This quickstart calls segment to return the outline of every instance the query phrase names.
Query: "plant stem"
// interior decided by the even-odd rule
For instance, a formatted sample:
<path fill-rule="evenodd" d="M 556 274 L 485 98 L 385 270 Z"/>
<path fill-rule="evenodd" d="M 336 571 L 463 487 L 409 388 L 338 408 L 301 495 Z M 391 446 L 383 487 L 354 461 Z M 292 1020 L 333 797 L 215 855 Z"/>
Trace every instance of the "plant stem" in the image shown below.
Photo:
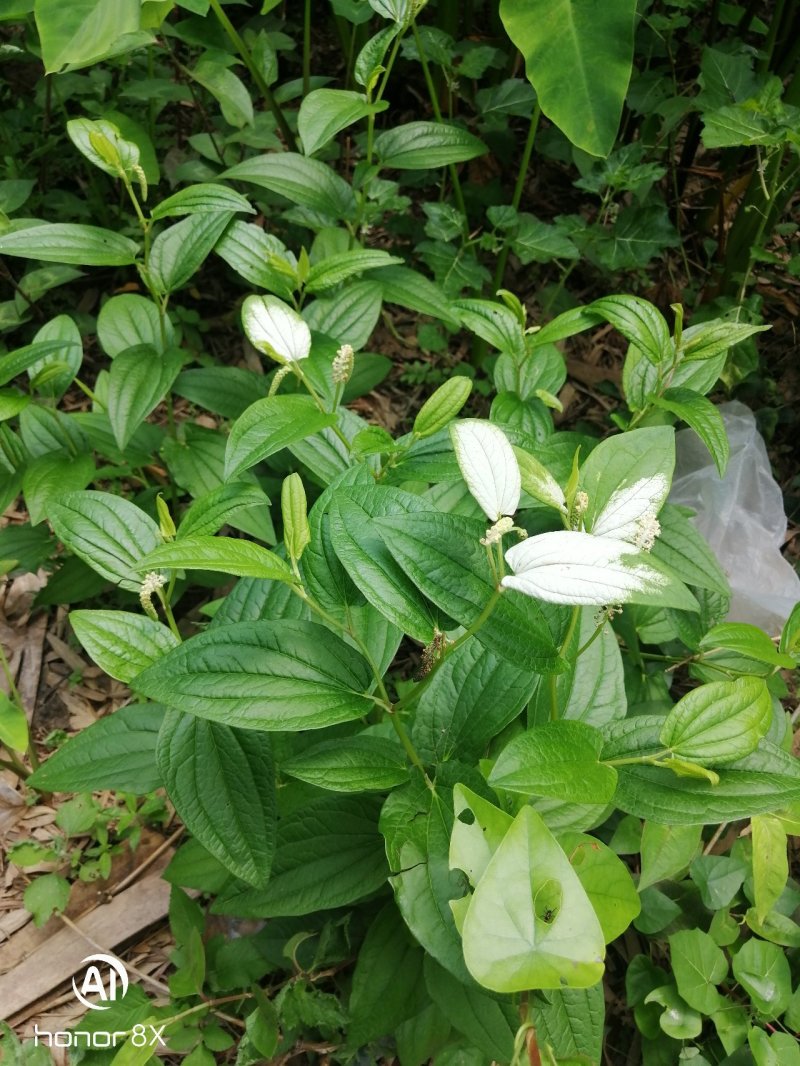
<path fill-rule="evenodd" d="M 288 149 L 293 152 L 297 150 L 296 140 L 280 107 L 255 63 L 249 50 L 241 37 L 222 8 L 219 0 L 210 0 L 210 7 L 244 63 L 275 119 L 277 125 L 286 142 Z"/>
<path fill-rule="evenodd" d="M 580 616 L 580 606 L 574 606 L 571 615 L 567 631 L 558 652 L 558 659 L 563 658 L 572 641 Z M 549 686 L 551 707 L 550 712 L 550 721 L 556 721 L 559 716 L 557 680 L 557 673 L 552 671 L 549 675 Z"/>
<path fill-rule="evenodd" d="M 519 208 L 541 115 L 541 109 L 537 101 L 530 120 L 528 132 L 519 167 L 512 199 L 512 206 L 516 212 Z M 501 287 L 510 250 L 510 245 L 506 234 L 496 267 L 492 286 L 495 291 Z"/>
<path fill-rule="evenodd" d="M 303 34 L 303 97 L 307 96 L 310 88 L 311 33 L 311 0 L 305 0 L 304 9 Z"/>
<path fill-rule="evenodd" d="M 411 26 L 423 70 L 425 80 L 435 117 L 438 123 L 443 123 L 443 120 L 429 66 L 417 25 L 416 20 L 412 20 Z M 455 164 L 450 163 L 448 168 L 453 186 L 453 192 L 457 207 L 462 216 L 462 224 L 464 235 L 468 237 L 469 229 L 467 215 L 460 181 Z"/>

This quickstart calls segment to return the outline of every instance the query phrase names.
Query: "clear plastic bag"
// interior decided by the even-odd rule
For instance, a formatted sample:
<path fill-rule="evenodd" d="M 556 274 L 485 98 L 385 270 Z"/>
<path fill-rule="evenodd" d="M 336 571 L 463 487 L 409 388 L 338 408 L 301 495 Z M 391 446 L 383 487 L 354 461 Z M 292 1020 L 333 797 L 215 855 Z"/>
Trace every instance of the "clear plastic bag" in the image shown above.
<path fill-rule="evenodd" d="M 733 596 L 727 620 L 752 623 L 760 626 L 773 636 L 778 634 L 800 595 L 800 577 L 779 551 L 786 535 L 787 523 L 780 487 L 773 478 L 766 448 L 751 410 L 738 401 L 719 406 L 730 442 L 731 454 L 725 477 L 721 479 L 707 450 L 694 431 L 687 429 L 676 434 L 677 463 L 669 502 L 692 508 L 696 513 L 691 521 L 708 542 L 729 579 Z"/>

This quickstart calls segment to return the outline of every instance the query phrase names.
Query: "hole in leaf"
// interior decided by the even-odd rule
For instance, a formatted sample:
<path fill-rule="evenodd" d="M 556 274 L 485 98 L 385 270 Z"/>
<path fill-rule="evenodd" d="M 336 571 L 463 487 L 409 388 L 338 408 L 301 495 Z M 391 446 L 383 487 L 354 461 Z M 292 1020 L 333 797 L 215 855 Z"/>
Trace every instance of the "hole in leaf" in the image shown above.
<path fill-rule="evenodd" d="M 473 825 L 476 820 L 474 812 L 470 808 L 465 808 L 457 814 L 458 820 L 467 825 Z"/>

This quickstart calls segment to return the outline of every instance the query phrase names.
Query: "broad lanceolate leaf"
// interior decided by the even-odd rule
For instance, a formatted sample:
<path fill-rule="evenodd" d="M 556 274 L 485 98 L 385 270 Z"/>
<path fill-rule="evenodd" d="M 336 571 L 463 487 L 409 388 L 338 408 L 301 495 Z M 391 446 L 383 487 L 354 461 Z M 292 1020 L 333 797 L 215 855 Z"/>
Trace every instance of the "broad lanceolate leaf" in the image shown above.
<path fill-rule="evenodd" d="M 368 101 L 365 94 L 339 89 L 322 88 L 313 90 L 303 98 L 298 115 L 298 130 L 305 154 L 309 157 L 327 144 L 342 130 L 363 118 L 375 109 Z"/>
<path fill-rule="evenodd" d="M 366 796 L 331 796 L 305 803 L 280 819 L 271 877 L 265 890 L 244 889 L 235 885 L 219 896 L 213 907 L 214 912 L 257 917 L 271 917 L 303 915 L 348 905 L 376 893 L 386 882 L 388 872 L 378 825 L 380 799 Z"/>
<path fill-rule="evenodd" d="M 242 323 L 249 340 L 257 350 L 284 364 L 295 363 L 307 358 L 310 352 L 311 338 L 309 327 L 300 315 L 277 297 L 248 296 L 242 307 Z"/>
<path fill-rule="evenodd" d="M 226 212 L 235 212 L 255 214 L 255 210 L 246 198 L 226 186 L 214 183 L 198 183 L 181 190 L 168 197 L 152 209 L 151 216 L 154 220 L 170 217 L 178 217 L 187 215 Z"/>
<path fill-rule="evenodd" d="M 379 249 L 354 249 L 343 253 L 331 256 L 312 266 L 305 287 L 307 292 L 322 293 L 334 288 L 348 278 L 365 272 L 384 268 L 403 261 Z"/>
<path fill-rule="evenodd" d="M 719 766 L 734 762 L 753 752 L 768 730 L 772 720 L 772 700 L 764 681 L 759 678 L 740 678 L 732 682 L 713 682 L 694 689 L 681 698 L 666 718 L 659 739 L 677 756 L 704 766 Z"/>
<path fill-rule="evenodd" d="M 183 360 L 182 353 L 176 349 L 169 349 L 162 353 L 149 345 L 141 345 L 123 352 L 112 362 L 109 372 L 107 410 L 117 444 L 123 452 L 137 428 L 154 409 L 170 389 L 180 371 Z"/>
<path fill-rule="evenodd" d="M 187 641 L 136 677 L 135 688 L 149 697 L 198 716 L 244 728 L 272 731 L 321 728 L 369 715 L 374 703 L 366 694 L 373 677 L 364 659 L 348 644 L 317 623 L 284 620 L 245 622 L 214 628 Z"/>
<path fill-rule="evenodd" d="M 168 316 L 161 320 L 156 306 L 153 301 L 137 294 L 127 293 L 113 296 L 102 306 L 97 321 L 97 335 L 103 350 L 112 359 L 130 348 L 145 344 L 150 345 L 160 352 L 171 346 L 174 338 L 174 329 Z"/>
<path fill-rule="evenodd" d="M 481 876 L 467 910 L 462 930 L 464 955 L 468 969 L 479 983 L 496 992 L 508 993 L 539 988 L 588 987 L 602 978 L 605 941 L 597 917 L 567 857 L 538 814 L 526 805 L 517 816 Z"/>
<path fill-rule="evenodd" d="M 521 488 L 520 471 L 515 454 L 505 434 L 490 422 L 474 419 L 463 419 L 451 426 L 450 432 L 460 469 L 471 493 L 491 522 L 496 522 L 503 516 L 513 516 L 518 507 Z"/>
<path fill-rule="evenodd" d="M 79 67 L 97 61 L 112 53 L 119 39 L 125 35 L 136 33 L 140 27 L 140 5 L 138 0 L 79 0 L 66 6 L 56 0 L 36 0 L 35 13 L 42 49 L 42 56 L 47 73 L 56 73 L 66 66 Z"/>
<path fill-rule="evenodd" d="M 582 605 L 599 605 L 630 602 L 676 607 L 686 610 L 697 610 L 697 603 L 686 587 L 657 562 L 625 541 L 576 531 L 560 531 L 536 535 L 508 549 L 506 559 L 513 573 L 503 578 L 502 586 L 551 603 Z"/>
<path fill-rule="evenodd" d="M 578 0 L 501 0 L 500 14 L 510 38 L 525 57 L 527 75 L 535 89 L 544 114 L 559 127 L 574 144 L 593 155 L 606 157 L 613 146 L 632 69 L 634 28 L 636 12 L 636 0 L 621 0 L 598 7 L 585 5 Z"/>
<path fill-rule="evenodd" d="M 353 485 L 335 492 L 329 508 L 329 535 L 336 555 L 354 583 L 372 605 L 390 621 L 415 638 L 427 644 L 433 640 L 436 627 L 436 618 L 417 588 L 394 558 L 373 524 L 373 519 L 386 516 L 411 514 L 427 511 L 426 504 L 417 497 L 395 489 Z"/>
<path fill-rule="evenodd" d="M 320 412 L 313 400 L 309 397 L 300 395 L 284 395 L 264 398 L 250 405 L 232 426 L 226 449 L 225 475 L 227 479 L 234 478 L 281 449 L 334 424 L 336 420 L 335 416 Z"/>
<path fill-rule="evenodd" d="M 482 644 L 475 638 L 471 638 L 447 655 L 445 661 L 438 666 L 435 675 L 419 697 L 414 718 L 412 739 L 423 759 L 438 763 L 454 758 L 469 763 L 483 756 L 491 740 L 516 718 L 529 698 L 536 681 L 529 670 L 510 662 Z"/>
<path fill-rule="evenodd" d="M 178 640 L 166 626 L 146 616 L 118 610 L 78 610 L 70 613 L 70 622 L 79 641 L 94 662 L 113 678 L 128 683 L 146 667 L 157 660 L 178 644 Z"/>
<path fill-rule="evenodd" d="M 769 326 L 735 322 L 719 319 L 715 319 L 710 321 L 691 326 L 683 331 L 681 347 L 682 362 L 708 360 L 757 333 L 769 329 Z"/>
<path fill-rule="evenodd" d="M 620 295 L 601 298 L 589 305 L 589 310 L 598 314 L 609 322 L 646 356 L 650 362 L 657 365 L 671 354 L 671 341 L 669 328 L 662 314 L 650 302 L 634 296 Z"/>
<path fill-rule="evenodd" d="M 482 524 L 459 516 L 434 512 L 375 520 L 382 538 L 401 566 L 428 598 L 449 615 L 466 627 L 478 622 L 495 590 L 485 551 L 479 542 L 483 529 Z M 555 617 L 530 600 L 501 595 L 495 607 L 477 631 L 477 639 L 503 658 L 536 672 L 544 672 L 557 666 L 557 648 L 548 620 Z"/>
<path fill-rule="evenodd" d="M 25 467 L 22 485 L 31 524 L 36 525 L 48 517 L 51 505 L 70 492 L 83 490 L 92 480 L 95 474 L 95 464 L 91 455 L 80 455 L 73 457 L 62 452 L 52 451 L 31 459 Z"/>
<path fill-rule="evenodd" d="M 513 449 L 519 465 L 522 490 L 535 499 L 566 514 L 566 503 L 563 490 L 552 475 L 543 464 L 528 452 L 515 446 Z"/>
<path fill-rule="evenodd" d="M 753 851 L 752 855 L 754 900 L 756 912 L 759 921 L 763 923 L 767 920 L 769 913 L 786 887 L 789 871 L 787 851 L 787 833 L 779 819 L 770 815 L 758 815 L 751 819 Z"/>
<path fill-rule="evenodd" d="M 0 358 L 0 386 L 7 384 L 19 375 L 42 360 L 51 357 L 57 358 L 69 348 L 69 342 L 65 340 L 53 340 L 36 342 L 14 351 Z"/>
<path fill-rule="evenodd" d="M 137 564 L 140 571 L 164 569 L 184 569 L 207 570 L 243 577 L 252 577 L 290 582 L 294 580 L 290 567 L 276 554 L 252 542 L 230 537 L 208 536 L 195 534 L 162 544 Z"/>
<path fill-rule="evenodd" d="M 191 536 L 202 536 L 215 534 L 223 525 L 231 523 L 239 513 L 254 507 L 265 507 L 269 501 L 260 486 L 242 481 L 234 481 L 214 488 L 208 493 L 194 500 L 183 516 L 178 527 L 177 536 L 179 540 Z"/>
<path fill-rule="evenodd" d="M 426 170 L 468 160 L 484 154 L 488 149 L 480 140 L 460 127 L 442 123 L 418 121 L 395 127 L 380 134 L 375 140 L 375 153 L 382 167 L 403 170 Z"/>
<path fill-rule="evenodd" d="M 51 507 L 50 520 L 57 536 L 71 551 L 104 577 L 126 589 L 139 592 L 141 581 L 138 566 L 142 558 L 163 541 L 157 525 L 147 514 L 125 499 L 108 493 L 92 491 L 70 493 Z"/>
<path fill-rule="evenodd" d="M 730 452 L 729 443 L 722 418 L 717 407 L 703 395 L 691 389 L 683 388 L 670 388 L 655 401 L 656 405 L 676 415 L 696 432 L 708 449 L 718 469 L 720 477 L 724 476 Z"/>
<path fill-rule="evenodd" d="M 184 823 L 196 839 L 235 876 L 255 886 L 264 886 L 270 877 L 276 837 L 275 778 L 270 739 L 263 734 L 209 721 L 168 709 L 158 738 L 157 761 L 169 796 Z"/>
<path fill-rule="evenodd" d="M 171 293 L 183 286 L 196 272 L 212 250 L 233 216 L 231 211 L 194 214 L 176 223 L 159 233 L 152 245 L 148 265 L 150 277 L 157 290 L 164 294 Z"/>
<path fill-rule="evenodd" d="M 414 421 L 413 432 L 417 437 L 424 438 L 430 436 L 442 429 L 457 415 L 468 399 L 472 388 L 472 380 L 464 376 L 455 375 L 436 390 L 421 407 Z"/>
<path fill-rule="evenodd" d="M 29 779 L 32 787 L 46 791 L 83 792 L 106 789 L 143 795 L 161 786 L 162 782 L 155 758 L 157 736 L 164 716 L 164 708 L 154 703 L 144 704 L 130 704 L 100 719 L 71 738 L 50 757 Z"/>
<path fill-rule="evenodd" d="M 292 202 L 319 212 L 335 220 L 343 220 L 351 217 L 355 209 L 355 199 L 351 186 L 325 164 L 295 153 L 286 152 L 261 155 L 247 160 L 222 173 L 223 178 L 248 182 L 266 188 L 283 196 Z"/>
<path fill-rule="evenodd" d="M 594 728 L 581 722 L 569 721 L 555 721 L 536 726 L 528 732 L 516 736 L 501 752 L 489 776 L 490 784 L 499 788 L 529 795 L 546 796 L 583 803 L 601 804 L 611 800 L 616 786 L 616 771 L 597 760 L 603 744 L 602 735 Z"/>
<path fill-rule="evenodd" d="M 665 720 L 660 716 L 639 715 L 634 718 L 610 723 L 602 729 L 607 738 L 601 758 L 617 769 L 618 783 L 614 801 L 618 808 L 635 816 L 670 825 L 700 825 L 739 820 L 781 809 L 800 799 L 800 768 L 796 759 L 764 738 L 756 751 L 735 763 L 717 769 L 718 783 L 696 778 L 680 777 L 665 767 L 635 764 L 629 760 L 643 756 L 656 756 L 665 750 L 659 736 Z"/>
<path fill-rule="evenodd" d="M 387 791 L 405 782 L 409 777 L 407 761 L 402 749 L 397 743 L 371 734 L 327 741 L 308 749 L 281 765 L 282 772 L 321 788 L 336 792 Z"/>
<path fill-rule="evenodd" d="M 125 266 L 134 262 L 139 249 L 137 244 L 116 232 L 93 226 L 67 223 L 46 223 L 0 235 L 0 254 L 48 262 L 92 266 Z"/>

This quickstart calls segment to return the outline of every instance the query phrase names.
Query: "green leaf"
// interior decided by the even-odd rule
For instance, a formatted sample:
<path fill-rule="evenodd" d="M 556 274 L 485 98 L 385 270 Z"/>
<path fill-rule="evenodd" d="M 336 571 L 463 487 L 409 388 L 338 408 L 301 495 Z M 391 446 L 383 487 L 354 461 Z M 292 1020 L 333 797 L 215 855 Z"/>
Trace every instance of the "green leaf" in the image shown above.
<path fill-rule="evenodd" d="M 224 524 L 233 522 L 236 515 L 251 508 L 268 506 L 268 500 L 262 489 L 257 485 L 241 481 L 233 481 L 218 487 L 194 500 L 181 519 L 177 532 L 178 540 L 191 536 L 203 536 L 215 534 Z"/>
<path fill-rule="evenodd" d="M 156 220 L 168 217 L 177 217 L 196 214 L 237 212 L 251 214 L 256 214 L 255 210 L 246 198 L 228 187 L 214 183 L 198 183 L 180 190 L 159 203 L 151 212 L 151 219 Z"/>
<path fill-rule="evenodd" d="M 134 687 L 151 698 L 202 717 L 243 728 L 273 731 L 321 728 L 369 715 L 374 703 L 365 694 L 371 682 L 371 673 L 365 661 L 355 650 L 323 626 L 307 621 L 284 620 L 247 622 L 215 627 L 186 641 L 137 677 Z"/>
<path fill-rule="evenodd" d="M 755 678 L 740 678 L 732 682 L 715 682 L 698 687 L 682 697 L 668 715 L 660 734 L 660 740 L 674 755 L 703 765 L 718 766 L 737 761 L 755 750 L 761 738 L 766 735 L 772 720 L 772 700 L 763 680 Z"/>
<path fill-rule="evenodd" d="M 451 868 L 463 871 L 472 887 L 476 887 L 513 822 L 513 817 L 481 797 L 459 782 L 453 789 L 454 822 L 450 842 L 449 859 Z"/>
<path fill-rule="evenodd" d="M 705 780 L 678 777 L 671 770 L 657 766 L 622 764 L 616 761 L 655 755 L 664 750 L 658 736 L 665 720 L 660 716 L 639 715 L 634 718 L 611 723 L 603 728 L 607 742 L 601 754 L 603 760 L 616 765 L 618 781 L 615 803 L 620 810 L 656 822 L 675 825 L 704 825 L 749 818 L 754 815 L 778 810 L 800 798 L 800 768 L 794 758 L 766 740 L 761 740 L 757 751 L 734 764 L 719 768 L 717 785 Z"/>
<path fill-rule="evenodd" d="M 78 0 L 65 6 L 56 0 L 36 0 L 35 14 L 46 74 L 57 73 L 67 66 L 78 67 L 97 62 L 113 51 L 116 43 L 123 35 L 136 33 L 140 27 L 140 0 Z"/>
<path fill-rule="evenodd" d="M 413 424 L 413 434 L 419 438 L 428 437 L 442 429 L 459 413 L 469 397 L 472 387 L 472 379 L 463 376 L 455 375 L 438 388 L 426 401 L 420 409 Z"/>
<path fill-rule="evenodd" d="M 683 331 L 681 349 L 683 362 L 707 360 L 728 351 L 731 347 L 745 340 L 756 333 L 769 329 L 769 326 L 755 325 L 730 321 L 723 319 L 715 319 L 688 327 Z"/>
<path fill-rule="evenodd" d="M 794 659 L 778 650 L 764 631 L 756 626 L 745 623 L 731 622 L 717 625 L 708 630 L 698 643 L 698 650 L 702 652 L 703 661 L 712 663 L 721 667 L 742 667 L 742 660 L 753 660 L 752 673 L 758 672 L 755 664 L 762 664 L 771 668 L 794 669 Z M 763 673 L 773 673 L 772 669 Z"/>
<path fill-rule="evenodd" d="M 169 349 L 162 353 L 149 345 L 140 345 L 120 353 L 112 363 L 109 372 L 107 400 L 107 411 L 118 447 L 123 452 L 137 428 L 155 408 L 169 391 L 182 367 L 183 356 L 179 349 Z"/>
<path fill-rule="evenodd" d="M 657 365 L 664 361 L 671 353 L 670 331 L 666 321 L 661 313 L 649 301 L 630 295 L 603 297 L 589 305 L 588 310 L 599 315 L 614 326 L 632 344 L 641 350 L 652 364 Z"/>
<path fill-rule="evenodd" d="M 250 405 L 232 426 L 226 449 L 225 468 L 226 481 L 231 479 L 289 445 L 334 424 L 336 416 L 320 412 L 311 398 L 299 395 L 286 395 L 263 398 Z"/>
<path fill-rule="evenodd" d="M 200 84 L 219 102 L 224 120 L 239 129 L 253 124 L 254 118 L 253 104 L 247 88 L 240 78 L 220 62 L 212 58 L 207 52 L 189 73 Z"/>
<path fill-rule="evenodd" d="M 235 876 L 258 888 L 269 880 L 275 850 L 276 820 L 274 769 L 270 739 L 258 732 L 243 730 L 175 711 L 167 711 L 158 737 L 157 760 L 168 794 L 183 822 L 200 843 Z"/>
<path fill-rule="evenodd" d="M 511 241 L 511 248 L 522 264 L 526 265 L 532 262 L 547 263 L 557 258 L 573 260 L 579 258 L 579 252 L 575 244 L 559 226 L 546 223 L 530 214 L 523 212 L 517 216 L 518 226 Z"/>
<path fill-rule="evenodd" d="M 436 618 L 383 540 L 373 520 L 384 516 L 413 514 L 425 511 L 427 506 L 418 498 L 396 489 L 351 486 L 334 494 L 328 509 L 330 540 L 338 558 L 352 580 L 371 604 L 390 621 L 415 638 L 427 644 L 433 640 L 436 627 Z"/>
<path fill-rule="evenodd" d="M 56 452 L 49 452 L 31 460 L 27 465 L 24 472 L 22 486 L 31 525 L 36 525 L 49 516 L 51 505 L 69 492 L 83 490 L 93 478 L 95 473 L 94 459 L 89 455 L 80 455 L 72 457 Z"/>
<path fill-rule="evenodd" d="M 514 453 L 517 459 L 520 471 L 522 490 L 535 499 L 566 514 L 566 504 L 563 491 L 556 480 L 543 464 L 528 452 L 514 446 Z"/>
<path fill-rule="evenodd" d="M 705 1015 L 724 1009 L 725 1001 L 716 988 L 728 975 L 728 962 L 723 952 L 708 934 L 698 929 L 686 929 L 669 936 L 671 965 L 680 995 L 690 1007 Z"/>
<path fill-rule="evenodd" d="M 141 579 L 137 571 L 141 559 L 160 544 L 162 539 L 157 525 L 147 514 L 125 499 L 108 493 L 87 490 L 67 494 L 58 503 L 51 505 L 49 518 L 57 536 L 72 552 L 105 578 L 124 588 L 138 593 L 141 586 Z"/>
<path fill-rule="evenodd" d="M 701 842 L 701 827 L 694 825 L 666 825 L 647 821 L 644 826 L 641 844 L 641 870 L 638 886 L 640 892 L 648 887 L 666 879 L 675 877 L 687 869 L 699 850 Z"/>
<path fill-rule="evenodd" d="M 388 873 L 377 821 L 381 800 L 363 796 L 332 796 L 308 802 L 280 819 L 278 825 L 276 850 L 270 880 L 265 890 L 252 890 L 234 886 L 220 894 L 212 909 L 216 913 L 266 917 L 304 915 L 348 905 L 373 894 L 385 885 Z"/>
<path fill-rule="evenodd" d="M 83 345 L 81 335 L 73 319 L 68 314 L 62 314 L 48 321 L 37 332 L 34 338 L 34 344 L 46 342 L 65 342 L 65 347 L 58 351 L 44 356 L 28 368 L 28 373 L 33 389 L 50 397 L 60 398 L 77 375 L 83 361 Z M 50 270 L 58 268 L 44 268 Z"/>
<path fill-rule="evenodd" d="M 525 335 L 520 321 L 511 309 L 497 302 L 479 299 L 466 299 L 453 302 L 452 307 L 462 324 L 500 351 L 511 355 L 517 363 L 523 359 L 525 354 Z"/>
<path fill-rule="evenodd" d="M 389 902 L 380 911 L 370 926 L 360 950 L 353 975 L 349 1010 L 350 1022 L 348 1037 L 352 1046 L 361 1046 L 391 1033 L 399 1024 L 415 1015 L 422 1004 L 423 967 L 424 953 L 411 937 L 393 902 Z"/>
<path fill-rule="evenodd" d="M 383 293 L 384 302 L 398 305 L 438 319 L 453 328 L 458 328 L 459 320 L 453 313 L 449 302 L 443 291 L 433 282 L 418 272 L 404 266 L 394 266 L 382 271 L 378 277 Z"/>
<path fill-rule="evenodd" d="M 158 309 L 153 301 L 139 295 L 127 294 L 112 296 L 101 308 L 97 321 L 97 335 L 103 350 L 112 359 L 130 348 L 146 344 L 161 352 L 172 346 L 174 341 L 174 331 L 168 315 L 163 319 L 163 331 Z"/>
<path fill-rule="evenodd" d="M 379 318 L 382 299 L 382 289 L 377 280 L 363 280 L 349 285 L 339 294 L 315 301 L 304 308 L 303 317 L 311 329 L 325 334 L 340 344 L 348 343 L 357 351 L 365 347 Z"/>
<path fill-rule="evenodd" d="M 500 753 L 489 777 L 489 783 L 494 787 L 527 795 L 546 796 L 583 803 L 601 804 L 611 800 L 616 786 L 616 771 L 598 762 L 598 756 L 603 744 L 602 736 L 596 729 L 581 722 L 557 721 L 543 724 L 515 737 Z"/>
<path fill-rule="evenodd" d="M 303 98 L 297 117 L 297 126 L 305 155 L 310 156 L 329 143 L 342 130 L 358 121 L 377 109 L 369 103 L 365 94 L 346 90 L 322 88 L 313 90 Z"/>
<path fill-rule="evenodd" d="M 384 28 L 366 42 L 356 57 L 353 70 L 355 80 L 370 93 L 375 86 L 380 75 L 385 69 L 384 62 L 389 46 L 397 35 L 399 28 L 396 24 Z"/>
<path fill-rule="evenodd" d="M 425 974 L 425 986 L 433 1001 L 457 1031 L 465 1036 L 473 1046 L 497 1062 L 509 1062 L 513 1060 L 514 1044 L 517 1022 L 512 1008 L 475 988 L 465 986 L 430 957 L 426 955 L 424 968 Z"/>
<path fill-rule="evenodd" d="M 713 591 L 723 596 L 730 596 L 730 589 L 727 578 L 706 541 L 677 507 L 667 504 L 662 509 L 659 515 L 661 531 L 654 544 L 652 554 L 666 565 L 683 581 L 689 585 Z"/>
<path fill-rule="evenodd" d="M 282 772 L 320 788 L 336 792 L 353 792 L 386 791 L 404 783 L 408 778 L 408 768 L 402 750 L 396 743 L 376 736 L 363 735 L 323 742 L 306 749 L 299 755 L 281 764 Z"/>
<path fill-rule="evenodd" d="M 616 137 L 632 67 L 636 0 L 622 0 L 599 8 L 586 6 L 576 0 L 501 0 L 500 15 L 510 38 L 525 57 L 527 75 L 535 90 L 543 112 L 577 146 L 592 155 L 605 156 L 611 151 Z"/>
<path fill-rule="evenodd" d="M 538 988 L 589 987 L 602 978 L 605 949 L 602 930 L 579 880 L 560 846 L 533 809 L 526 806 L 520 811 L 488 865 L 469 903 L 462 930 L 464 955 L 468 969 L 481 984 L 493 991 L 507 993 Z"/>
<path fill-rule="evenodd" d="M 248 182 L 278 193 L 292 202 L 328 216 L 335 220 L 343 220 L 351 218 L 355 209 L 355 199 L 351 186 L 325 164 L 295 153 L 285 152 L 255 156 L 225 171 L 221 176 L 227 179 Z"/>
<path fill-rule="evenodd" d="M 374 150 L 381 167 L 402 170 L 427 170 L 472 159 L 485 153 L 488 149 L 480 140 L 460 127 L 443 123 L 418 121 L 396 126 L 375 137 Z"/>
<path fill-rule="evenodd" d="M 653 402 L 657 406 L 674 414 L 694 430 L 709 450 L 721 477 L 724 475 L 730 453 L 730 446 L 722 418 L 716 406 L 699 393 L 687 388 L 670 388 Z"/>
<path fill-rule="evenodd" d="M 429 599 L 465 627 L 475 624 L 483 613 L 495 589 L 485 553 L 479 542 L 484 533 L 485 523 L 454 515 L 431 512 L 375 520 L 382 538 L 403 569 Z M 551 631 L 544 610 L 530 598 L 503 595 L 476 634 L 480 642 L 511 662 L 535 672 L 543 672 L 555 667 L 558 651 Z"/>
<path fill-rule="evenodd" d="M 609 847 L 594 837 L 579 832 L 569 832 L 559 835 L 558 839 L 580 881 L 599 920 L 606 943 L 610 943 L 622 934 L 639 914 L 641 907 L 638 893 L 628 868 Z"/>
<path fill-rule="evenodd" d="M 296 285 L 293 273 L 284 271 L 272 262 L 274 256 L 275 264 L 286 265 L 280 253 L 284 246 L 272 235 L 266 233 L 256 225 L 237 220 L 230 223 L 213 250 L 237 273 L 255 287 L 269 291 L 284 299 L 290 299 Z"/>
<path fill-rule="evenodd" d="M 473 636 L 448 654 L 419 698 L 414 719 L 412 739 L 423 759 L 438 763 L 455 758 L 471 763 L 481 757 L 492 739 L 516 718 L 529 698 L 535 683 L 529 669 L 515 665 L 483 645 Z"/>
<path fill-rule="evenodd" d="M 209 570 L 241 577 L 254 577 L 268 580 L 295 581 L 290 568 L 280 557 L 252 542 L 230 537 L 208 536 L 194 534 L 160 545 L 136 565 L 140 571 L 171 569 Z"/>
<path fill-rule="evenodd" d="M 196 272 L 213 249 L 232 217 L 232 213 L 227 211 L 191 215 L 179 222 L 173 224 L 158 234 L 152 245 L 148 262 L 148 271 L 153 283 L 161 294 L 169 294 L 183 286 Z"/>
<path fill-rule="evenodd" d="M 353 250 L 330 256 L 315 264 L 311 267 L 305 286 L 306 292 L 319 293 L 332 289 L 348 278 L 365 272 L 384 268 L 403 261 L 399 258 L 379 249 L 353 249 Z"/>
<path fill-rule="evenodd" d="M 178 640 L 166 626 L 146 616 L 118 610 L 78 610 L 70 613 L 70 622 L 80 643 L 95 663 L 110 676 L 125 683 L 132 681 L 143 669 L 157 660 L 178 644 Z"/>
<path fill-rule="evenodd" d="M 785 953 L 779 946 L 752 938 L 745 942 L 733 958 L 732 968 L 734 977 L 749 995 L 753 1005 L 762 1017 L 769 1020 L 779 1017 L 786 1009 L 790 1001 L 792 988 L 790 965 Z"/>
<path fill-rule="evenodd" d="M 69 900 L 70 890 L 70 885 L 66 878 L 54 873 L 50 873 L 37 876 L 26 888 L 23 895 L 23 905 L 32 914 L 35 927 L 42 927 L 54 912 L 62 913 L 65 909 Z"/>
<path fill-rule="evenodd" d="M 25 713 L 21 708 L 11 701 L 5 693 L 0 691 L 0 743 L 10 750 L 22 753 L 27 751 L 29 740 L 28 725 Z"/>
<path fill-rule="evenodd" d="M 0 358 L 0 385 L 4 385 L 11 381 L 19 375 L 51 355 L 57 358 L 65 352 L 69 345 L 68 341 L 60 340 L 35 342 L 22 348 L 16 350 Z"/>
<path fill-rule="evenodd" d="M 466 885 L 463 875 L 450 870 L 448 856 L 451 829 L 453 824 L 449 798 L 445 800 L 416 780 L 390 794 L 382 809 L 380 827 L 386 841 L 386 853 L 392 873 L 390 879 L 398 907 L 413 936 L 430 955 L 463 983 L 469 985 L 473 983 L 464 963 L 462 946 L 449 901 L 464 892 Z"/>
<path fill-rule="evenodd" d="M 0 254 L 20 257 L 47 262 L 92 266 L 123 266 L 133 264 L 140 247 L 136 243 L 113 231 L 94 226 L 65 223 L 44 223 L 0 235 Z"/>
<path fill-rule="evenodd" d="M 531 1012 L 539 1041 L 551 1045 L 559 1056 L 573 1055 L 576 1063 L 582 1062 L 581 1055 L 589 1062 L 601 1062 L 605 1015 L 605 1005 L 602 982 L 587 989 L 565 989 L 533 994 L 530 1000 Z"/>
<path fill-rule="evenodd" d="M 155 760 L 156 741 L 164 713 L 163 707 L 153 704 L 130 704 L 100 719 L 71 738 L 43 763 L 28 779 L 31 787 L 50 792 L 82 792 L 106 789 L 143 795 L 160 787 L 162 782 Z"/>
<path fill-rule="evenodd" d="M 284 530 L 284 543 L 290 559 L 296 562 L 300 559 L 311 538 L 307 512 L 307 499 L 302 480 L 296 472 L 284 479 L 281 492 L 281 507 Z"/>
<path fill-rule="evenodd" d="M 787 833 L 779 819 L 768 815 L 758 815 L 751 818 L 752 836 L 753 895 L 758 920 L 763 923 L 767 921 L 770 911 L 783 892 L 789 876 L 789 869 L 787 851 Z"/>
<path fill-rule="evenodd" d="M 645 1004 L 656 1003 L 665 1008 L 659 1018 L 659 1025 L 664 1032 L 675 1040 L 688 1040 L 698 1037 L 702 1030 L 702 1019 L 699 1013 L 695 1011 L 682 999 L 673 985 L 666 985 L 650 992 L 644 999 Z"/>

